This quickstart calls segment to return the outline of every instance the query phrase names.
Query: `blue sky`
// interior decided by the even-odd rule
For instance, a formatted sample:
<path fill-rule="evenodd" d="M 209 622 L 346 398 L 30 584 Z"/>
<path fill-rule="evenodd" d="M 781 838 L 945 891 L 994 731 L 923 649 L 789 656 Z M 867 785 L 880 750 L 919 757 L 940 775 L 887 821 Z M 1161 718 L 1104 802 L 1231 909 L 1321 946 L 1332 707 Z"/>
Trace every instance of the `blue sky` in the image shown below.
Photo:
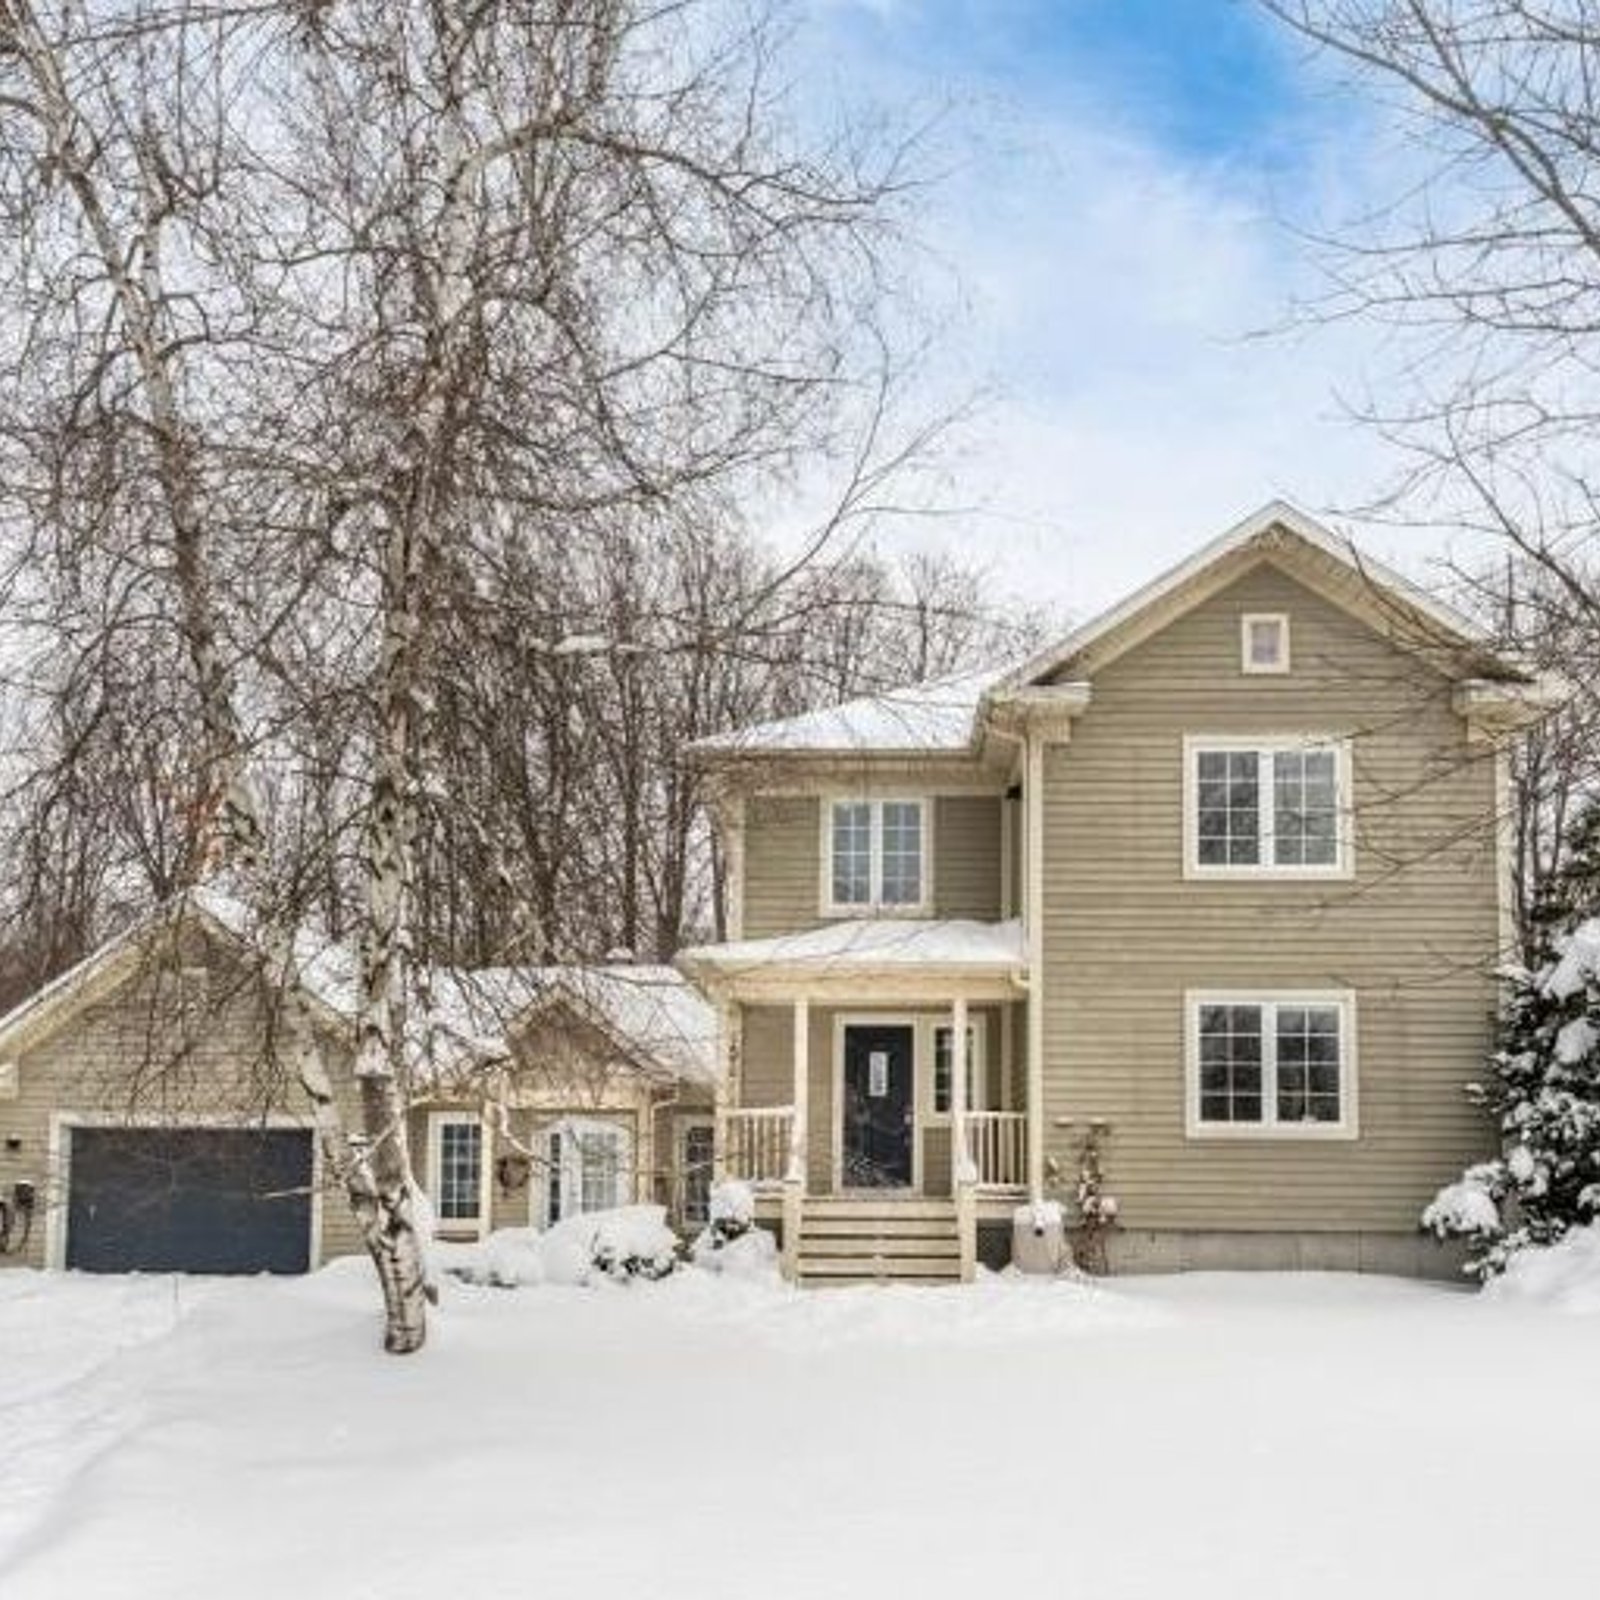
<path fill-rule="evenodd" d="M 1398 464 L 1375 438 L 1347 420 L 1340 400 L 1379 380 L 1383 343 L 1374 331 L 1348 326 L 1288 334 L 1292 308 L 1319 288 L 1318 267 L 1295 229 L 1327 224 L 1368 200 L 1371 175 L 1385 169 L 1383 120 L 1348 91 L 1332 92 L 1311 61 L 1247 3 L 1198 0 L 812 0 L 799 43 L 818 95 L 911 122 L 938 111 L 931 158 L 943 176 L 924 198 L 915 227 L 933 262 L 931 298 L 948 295 L 951 311 L 930 382 L 937 394 L 985 396 L 980 420 L 949 461 L 950 494 L 972 514 L 919 528 L 904 523 L 892 537 L 954 547 L 989 563 L 1001 583 L 1079 614 L 1107 603 L 1268 499 L 1282 495 L 1324 515 L 1361 505 L 1382 490 Z M 1366 530 L 1371 548 L 1420 572 L 1437 547 L 1410 536 Z"/>
<path fill-rule="evenodd" d="M 828 27 L 857 54 L 891 51 L 905 69 L 957 86 L 983 81 L 1021 102 L 1048 106 L 1075 99 L 1117 107 L 1155 140 L 1198 157 L 1228 157 L 1268 166 L 1278 158 L 1269 141 L 1275 126 L 1304 107 L 1306 83 L 1294 69 L 1294 54 L 1254 8 L 1227 0 L 986 0 L 857 0 L 822 7 Z"/>

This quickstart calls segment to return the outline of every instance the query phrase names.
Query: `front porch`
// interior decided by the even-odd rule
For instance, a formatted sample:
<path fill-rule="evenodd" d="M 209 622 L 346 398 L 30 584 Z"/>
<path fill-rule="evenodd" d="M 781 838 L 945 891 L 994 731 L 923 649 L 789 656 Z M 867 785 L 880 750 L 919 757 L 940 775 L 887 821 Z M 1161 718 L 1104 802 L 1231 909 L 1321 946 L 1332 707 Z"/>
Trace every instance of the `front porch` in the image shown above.
<path fill-rule="evenodd" d="M 715 1174 L 751 1184 L 759 1214 L 780 1224 L 785 1271 L 791 1278 L 814 1281 L 882 1277 L 972 1278 L 980 1220 L 1007 1221 L 1021 1199 L 1041 1192 L 1043 1144 L 1029 1089 L 1038 1062 L 1028 1047 L 1026 957 L 1019 923 L 884 921 L 830 925 L 807 933 L 687 952 L 679 961 L 717 998 L 722 1063 L 715 1127 Z"/>
<path fill-rule="evenodd" d="M 935 1006 L 916 996 L 896 1001 L 883 995 L 793 999 L 786 1004 L 729 1002 L 723 1007 L 730 1072 L 715 1118 L 717 1175 L 749 1183 L 756 1192 L 758 1215 L 780 1225 L 787 1273 L 809 1281 L 871 1277 L 971 1278 L 977 1261 L 977 1229 L 983 1221 L 1006 1222 L 1030 1189 L 1030 1129 L 1024 1065 L 1025 1006 L 1014 998 L 981 991 Z"/>

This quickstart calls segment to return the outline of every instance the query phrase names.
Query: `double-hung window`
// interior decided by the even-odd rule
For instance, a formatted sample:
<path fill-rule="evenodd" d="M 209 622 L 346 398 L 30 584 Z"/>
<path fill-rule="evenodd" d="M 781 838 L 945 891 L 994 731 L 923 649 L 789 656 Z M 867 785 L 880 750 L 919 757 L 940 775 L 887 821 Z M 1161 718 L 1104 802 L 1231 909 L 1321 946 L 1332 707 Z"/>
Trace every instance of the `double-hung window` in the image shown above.
<path fill-rule="evenodd" d="M 1185 870 L 1190 877 L 1231 876 L 1341 877 L 1350 871 L 1348 741 L 1301 738 L 1243 739 L 1197 736 L 1185 740 L 1186 781 Z"/>
<path fill-rule="evenodd" d="M 1191 1137 L 1254 1135 L 1352 1137 L 1356 1131 L 1354 1001 L 1347 992 L 1259 995 L 1224 993 L 1191 994 L 1188 999 L 1187 1126 Z"/>
<path fill-rule="evenodd" d="M 485 1222 L 485 1157 L 483 1127 L 477 1115 L 462 1113 L 435 1113 L 430 1120 L 430 1137 L 433 1205 L 440 1228 L 444 1232 L 481 1231 Z"/>
<path fill-rule="evenodd" d="M 927 805 L 922 799 L 851 799 L 830 801 L 825 808 L 824 911 L 831 914 L 912 913 L 925 909 L 928 899 L 927 842 Z"/>

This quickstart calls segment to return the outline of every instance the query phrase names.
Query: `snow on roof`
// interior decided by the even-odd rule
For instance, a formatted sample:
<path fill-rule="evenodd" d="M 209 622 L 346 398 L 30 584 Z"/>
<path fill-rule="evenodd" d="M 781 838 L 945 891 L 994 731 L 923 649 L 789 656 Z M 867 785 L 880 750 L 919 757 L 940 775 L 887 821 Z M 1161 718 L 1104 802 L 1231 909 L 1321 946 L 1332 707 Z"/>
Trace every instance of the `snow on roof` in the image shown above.
<path fill-rule="evenodd" d="M 1489 637 L 1475 620 L 1431 594 L 1393 568 L 1358 550 L 1355 545 L 1288 501 L 1275 498 L 1109 608 L 1085 622 L 1008 675 L 1007 688 L 1038 683 L 1093 644 L 1233 554 L 1252 548 L 1280 528 L 1370 585 L 1382 589 L 1430 623 L 1443 636 L 1486 650 Z"/>
<path fill-rule="evenodd" d="M 716 1016 L 712 1006 L 670 965 L 588 965 L 504 967 L 482 969 L 432 968 L 424 975 L 427 1001 L 418 1026 L 419 1044 L 427 1058 L 499 1058 L 509 1053 L 508 1036 L 532 1011 L 562 999 L 597 1022 L 647 1063 L 693 1083 L 714 1084 L 718 1069 Z"/>
<path fill-rule="evenodd" d="M 1283 531 L 1374 588 L 1384 590 L 1445 637 L 1486 652 L 1489 644 L 1479 624 L 1389 567 L 1369 556 L 1290 503 L 1275 499 L 1151 581 L 1026 661 L 910 685 L 788 718 L 737 729 L 696 742 L 690 750 L 717 755 L 796 753 L 837 755 L 863 751 L 885 754 L 963 753 L 973 747 L 979 706 L 986 691 L 1019 689 L 1040 682 L 1091 645 L 1236 553 L 1247 552 Z"/>
<path fill-rule="evenodd" d="M 799 751 L 817 754 L 842 754 L 860 751 L 923 753 L 968 751 L 973 740 L 978 706 L 985 691 L 1004 677 L 1010 668 L 1004 665 L 905 686 L 792 717 L 746 727 L 698 741 L 691 749 L 726 754 Z"/>
<path fill-rule="evenodd" d="M 647 1064 L 691 1082 L 713 1084 L 717 1073 L 716 1012 L 673 966 L 619 965 L 510 966 L 478 969 L 435 967 L 420 972 L 408 1019 L 411 1051 L 417 1066 L 432 1069 L 500 1058 L 508 1054 L 507 1036 L 526 1012 L 561 995 L 588 1014 Z M 247 901 L 211 885 L 194 889 L 129 928 L 36 992 L 0 1020 L 0 1037 L 58 1004 L 70 1004 L 70 996 L 125 949 L 188 906 L 227 935 L 260 950 L 261 921 Z M 331 941 L 305 926 L 295 936 L 292 960 L 302 989 L 338 1019 L 354 1020 L 359 994 L 357 955 L 351 943 Z"/>
<path fill-rule="evenodd" d="M 1008 971 L 1027 965 L 1026 944 L 1020 919 L 995 923 L 966 920 L 847 920 L 800 933 L 693 948 L 680 953 L 679 962 L 690 971 L 703 966 L 717 971 L 774 964 L 838 968 L 896 966 L 986 968 Z"/>

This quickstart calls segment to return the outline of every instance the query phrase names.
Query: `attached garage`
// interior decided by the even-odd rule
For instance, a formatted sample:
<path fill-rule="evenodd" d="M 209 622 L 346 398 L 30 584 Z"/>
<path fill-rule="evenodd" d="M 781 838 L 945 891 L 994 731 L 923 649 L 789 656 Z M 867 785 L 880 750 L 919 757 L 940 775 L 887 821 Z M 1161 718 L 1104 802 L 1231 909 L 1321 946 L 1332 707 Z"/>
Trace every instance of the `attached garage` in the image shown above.
<path fill-rule="evenodd" d="M 314 1155 L 311 1132 L 301 1129 L 215 1127 L 143 1128 L 74 1125 L 65 1130 L 68 1183 L 64 1260 L 66 1267 L 91 1272 L 296 1273 L 308 1271 L 312 1257 Z"/>

